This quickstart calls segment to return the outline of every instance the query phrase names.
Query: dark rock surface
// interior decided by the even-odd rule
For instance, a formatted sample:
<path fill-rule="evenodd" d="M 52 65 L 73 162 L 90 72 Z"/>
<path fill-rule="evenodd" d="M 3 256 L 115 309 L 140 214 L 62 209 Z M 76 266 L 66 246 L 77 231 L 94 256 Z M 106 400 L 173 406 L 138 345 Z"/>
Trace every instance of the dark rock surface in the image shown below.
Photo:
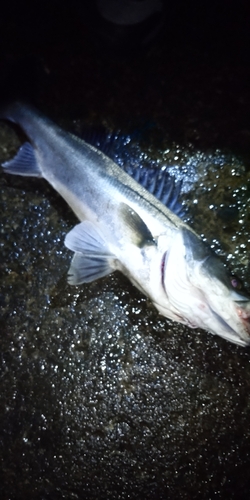
<path fill-rule="evenodd" d="M 7 176 L 0 172 L 1 239 L 0 268 L 1 274 L 0 304 L 1 312 L 0 452 L 1 470 L 0 483 L 1 499 L 96 499 L 249 499 L 250 429 L 250 374 L 249 351 L 201 331 L 191 330 L 158 316 L 151 303 L 118 273 L 86 286 L 71 288 L 65 281 L 71 255 L 63 246 L 64 236 L 76 222 L 69 208 L 44 181 Z M 150 161 L 166 166 L 177 176 L 183 177 L 183 191 L 189 210 L 189 222 L 224 258 L 250 291 L 249 249 L 250 245 L 250 169 L 249 10 L 246 3 L 221 2 L 217 3 L 177 2 L 174 8 L 167 5 L 163 27 L 157 37 L 145 46 L 136 40 L 117 51 L 116 40 L 107 43 L 86 2 L 61 3 L 55 0 L 50 2 L 7 2 L 0 21 L 1 34 L 0 61 L 1 77 L 16 62 L 31 74 L 29 88 L 39 108 L 65 127 L 79 134 L 87 127 L 102 127 L 125 134 L 138 133 L 129 154 L 133 160 Z M 0 155 L 2 160 L 13 156 L 20 142 L 12 127 L 2 122 L 0 129 Z"/>

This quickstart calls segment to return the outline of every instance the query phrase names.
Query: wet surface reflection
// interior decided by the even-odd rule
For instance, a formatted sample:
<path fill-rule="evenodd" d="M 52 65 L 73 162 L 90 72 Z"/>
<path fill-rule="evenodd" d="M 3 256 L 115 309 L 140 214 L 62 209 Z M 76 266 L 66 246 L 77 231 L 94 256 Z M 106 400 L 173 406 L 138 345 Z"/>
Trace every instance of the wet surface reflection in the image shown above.
<path fill-rule="evenodd" d="M 250 374 L 249 351 L 203 331 L 190 329 L 167 320 L 158 315 L 151 303 L 119 273 L 90 284 L 73 288 L 67 285 L 66 276 L 71 257 L 63 243 L 65 235 L 75 224 L 75 217 L 67 206 L 44 181 L 7 176 L 0 172 L 1 247 L 0 267 L 1 273 L 1 433 L 2 498 L 73 499 L 162 498 L 244 498 L 249 489 L 250 410 L 249 399 Z M 83 129 L 101 126 L 109 132 L 119 133 L 119 161 L 165 169 L 182 181 L 182 199 L 187 208 L 186 220 L 219 254 L 250 292 L 250 222 L 249 218 L 250 174 L 246 151 L 247 125 L 244 108 L 250 107 L 249 92 L 241 86 L 244 67 L 236 60 L 210 66 L 210 59 L 203 59 L 201 67 L 195 62 L 192 50 L 183 57 L 179 48 L 173 49 L 166 66 L 166 47 L 163 41 L 141 58 L 124 63 L 116 58 L 106 59 L 88 46 L 83 34 L 85 51 L 55 43 L 42 48 L 37 43 L 34 55 L 42 68 L 47 67 L 43 82 L 38 84 L 38 101 L 45 112 L 54 116 L 61 125 L 81 135 Z M 10 158 L 20 143 L 10 125 L 0 124 L 0 159 Z M 240 101 L 242 112 L 229 119 L 230 111 L 222 111 L 229 95 L 234 110 Z"/>

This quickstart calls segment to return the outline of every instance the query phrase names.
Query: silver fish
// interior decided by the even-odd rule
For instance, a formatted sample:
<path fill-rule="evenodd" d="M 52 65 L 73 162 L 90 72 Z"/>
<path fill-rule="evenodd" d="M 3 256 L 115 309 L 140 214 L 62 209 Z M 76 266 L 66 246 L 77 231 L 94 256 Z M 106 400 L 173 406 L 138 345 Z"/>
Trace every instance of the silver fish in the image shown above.
<path fill-rule="evenodd" d="M 34 109 L 24 104 L 16 102 L 6 108 L 0 117 L 18 123 L 30 141 L 23 144 L 14 158 L 2 165 L 6 173 L 45 178 L 68 203 L 80 221 L 65 237 L 65 246 L 74 252 L 68 276 L 68 282 L 72 285 L 87 283 L 118 270 L 124 273 L 139 290 L 149 297 L 160 313 L 166 317 L 194 328 L 199 327 L 242 346 L 250 345 L 250 298 L 234 286 L 235 282 L 221 261 L 201 240 L 192 229 L 155 197 L 99 150 L 71 134 L 64 131 Z"/>

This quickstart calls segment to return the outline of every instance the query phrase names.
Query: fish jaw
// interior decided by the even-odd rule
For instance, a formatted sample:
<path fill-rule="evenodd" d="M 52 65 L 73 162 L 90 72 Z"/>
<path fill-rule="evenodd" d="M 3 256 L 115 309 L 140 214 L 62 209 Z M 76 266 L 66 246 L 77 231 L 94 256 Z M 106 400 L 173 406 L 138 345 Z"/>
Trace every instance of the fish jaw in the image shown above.
<path fill-rule="evenodd" d="M 201 328 L 211 333 L 216 334 L 232 342 L 242 346 L 250 345 L 250 299 L 234 289 L 230 282 L 230 278 L 222 263 L 203 243 L 194 233 L 186 229 L 177 231 L 170 248 L 163 256 L 162 273 L 162 284 L 165 290 L 166 299 L 165 303 L 155 304 L 161 314 L 193 328 Z M 211 257 L 214 267 L 206 262 Z"/>

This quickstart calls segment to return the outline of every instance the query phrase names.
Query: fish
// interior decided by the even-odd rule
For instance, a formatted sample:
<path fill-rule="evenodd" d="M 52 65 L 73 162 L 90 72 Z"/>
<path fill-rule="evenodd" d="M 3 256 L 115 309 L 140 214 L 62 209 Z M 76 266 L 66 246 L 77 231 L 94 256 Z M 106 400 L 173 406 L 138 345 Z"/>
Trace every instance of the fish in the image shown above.
<path fill-rule="evenodd" d="M 117 270 L 121 272 L 145 295 L 149 298 L 162 316 L 193 328 L 200 328 L 241 346 L 248 346 L 250 342 L 250 297 L 239 288 L 237 280 L 220 259 L 180 217 L 181 206 L 176 198 L 181 186 L 172 185 L 167 176 L 155 180 L 144 171 L 130 175 L 99 149 L 80 138 L 62 129 L 39 111 L 24 102 L 13 102 L 0 111 L 0 118 L 11 121 L 20 126 L 27 138 L 14 157 L 1 165 L 7 174 L 42 177 L 64 198 L 80 221 L 65 236 L 65 246 L 74 253 L 68 273 L 68 284 L 79 285 L 104 277 Z"/>

